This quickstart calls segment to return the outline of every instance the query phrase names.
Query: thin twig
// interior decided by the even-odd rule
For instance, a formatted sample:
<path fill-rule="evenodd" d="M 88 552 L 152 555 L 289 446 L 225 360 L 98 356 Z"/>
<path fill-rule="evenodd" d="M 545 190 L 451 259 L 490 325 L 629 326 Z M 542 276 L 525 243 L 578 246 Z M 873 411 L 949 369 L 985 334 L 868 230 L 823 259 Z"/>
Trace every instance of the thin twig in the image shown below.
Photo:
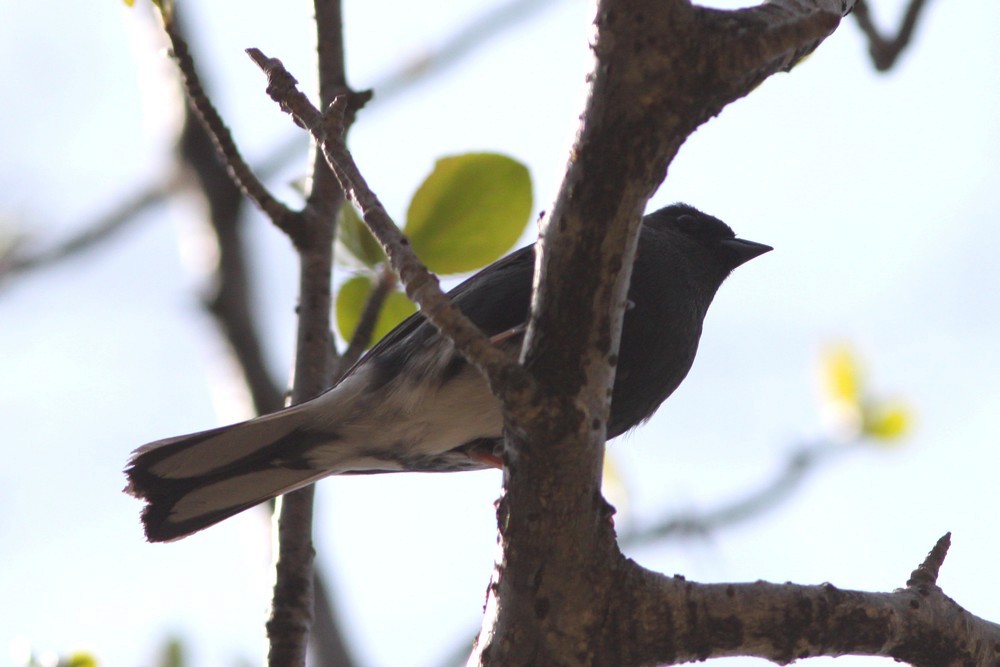
<path fill-rule="evenodd" d="M 267 629 L 270 646 L 268 662 L 271 667 L 300 667 L 305 664 L 312 624 L 317 613 L 325 624 L 320 630 L 322 635 L 311 639 L 327 663 L 349 667 L 353 663 L 325 588 L 317 606 L 314 585 L 323 583 L 314 573 L 312 534 L 314 487 L 310 486 L 283 496 L 278 517 L 278 557 L 272 607 Z M 330 287 L 337 218 L 344 201 L 344 193 L 318 149 L 314 157 L 306 206 L 302 212 L 303 230 L 296 240 L 300 263 L 300 298 L 293 401 L 298 403 L 316 396 L 331 383 L 333 348 L 329 325 L 331 308 Z M 344 63 L 343 25 L 340 0 L 314 0 L 317 35 L 320 97 L 326 104 L 339 94 L 352 99 L 358 107 L 371 95 L 354 94 L 347 85 Z"/>
<path fill-rule="evenodd" d="M 387 298 L 396 286 L 396 276 L 389 267 L 383 266 L 366 299 L 356 328 L 347 347 L 338 361 L 337 376 L 341 376 L 349 370 L 358 360 L 371 343 L 375 328 L 380 314 Z"/>
<path fill-rule="evenodd" d="M 462 62 L 462 58 L 483 47 L 503 32 L 510 30 L 548 6 L 555 4 L 556 0 L 513 0 L 487 9 L 451 34 L 440 45 L 418 49 L 413 55 L 399 59 L 401 65 L 375 78 L 371 88 L 375 93 L 369 106 L 383 105 L 413 86 Z M 257 166 L 257 172 L 263 176 L 277 172 L 292 159 L 299 159 L 304 143 L 300 135 L 294 134 L 281 140 Z"/>
<path fill-rule="evenodd" d="M 268 370 L 252 312 L 249 274 L 243 236 L 244 226 L 243 209 L 244 197 L 227 170 L 206 126 L 195 112 L 193 104 L 188 104 L 184 126 L 178 141 L 178 157 L 188 166 L 197 179 L 200 191 L 207 203 L 209 222 L 214 233 L 219 257 L 213 276 L 212 292 L 205 297 L 204 304 L 223 334 L 239 364 L 250 392 L 257 414 L 266 414 L 280 409 L 284 402 L 283 393 Z M 183 30 L 183 25 L 176 16 L 171 25 L 176 34 Z"/>
<path fill-rule="evenodd" d="M 279 497 L 276 504 L 278 517 L 277 532 L 280 554 L 276 567 L 277 575 L 274 587 L 270 615 L 265 625 L 269 644 L 268 667 L 304 667 L 314 609 L 313 586 L 315 582 L 313 564 L 315 556 L 311 538 L 315 485 L 310 485 Z"/>
<path fill-rule="evenodd" d="M 173 56 L 178 66 L 189 102 L 208 132 L 229 173 L 242 192 L 260 208 L 276 226 L 287 234 L 297 246 L 302 239 L 302 222 L 300 216 L 276 199 L 266 188 L 242 158 L 229 130 L 205 93 L 186 41 L 179 32 L 176 20 L 165 24 L 166 33 L 171 42 Z"/>
<path fill-rule="evenodd" d="M 315 613 L 313 630 L 310 640 L 315 652 L 316 664 L 326 667 L 351 667 L 357 664 L 349 649 L 341 621 L 334 603 L 334 592 L 319 570 L 315 570 L 314 577 Z"/>
<path fill-rule="evenodd" d="M 91 249 L 112 238 L 132 224 L 140 219 L 140 215 L 172 194 L 178 191 L 181 181 L 179 173 L 174 171 L 161 182 L 141 189 L 121 203 L 116 209 L 80 226 L 81 231 L 50 247 L 34 251 L 23 249 L 24 244 L 16 244 L 13 249 L 0 257 L 0 281 L 54 265 L 62 260 Z"/>
<path fill-rule="evenodd" d="M 340 0 L 314 0 L 317 37 L 317 59 L 320 101 L 323 106 L 339 95 L 348 95 L 354 99 L 355 111 L 372 97 L 370 92 L 355 93 L 347 86 L 344 57 L 343 29 Z M 307 208 L 317 215 L 336 220 L 344 200 L 344 193 L 319 150 L 314 148 L 312 170 L 307 198 Z"/>
<path fill-rule="evenodd" d="M 403 65 L 376 80 L 372 87 L 376 94 L 376 100 L 381 102 L 403 91 L 414 83 L 428 76 L 445 70 L 452 65 L 463 62 L 463 58 L 475 50 L 481 48 L 493 38 L 515 26 L 544 9 L 555 4 L 554 0 L 514 0 L 489 7 L 469 21 L 437 45 L 427 47 L 411 56 L 402 58 Z"/>
<path fill-rule="evenodd" d="M 926 4 L 926 0 L 911 0 L 895 37 L 889 38 L 884 37 L 874 23 L 866 0 L 858 0 L 853 13 L 859 26 L 868 39 L 869 43 L 869 52 L 877 71 L 887 71 L 893 66 L 902 52 L 909 44 L 913 35 L 919 17 Z"/>
<path fill-rule="evenodd" d="M 402 65 L 378 78 L 372 88 L 378 93 L 372 103 L 383 104 L 425 79 L 446 70 L 505 31 L 510 30 L 548 6 L 555 4 L 555 0 L 514 0 L 489 8 L 447 37 L 441 44 L 427 48 L 410 57 L 401 59 Z M 30 254 L 16 249 L 0 258 L 0 279 L 8 278 L 53 265 L 77 252 L 91 249 L 112 238 L 131 223 L 129 217 L 140 213 L 165 200 L 175 192 L 175 180 L 169 179 L 167 183 L 160 183 L 137 190 L 116 210 L 83 227 L 83 231 L 55 247 Z M 292 159 L 299 159 L 305 146 L 301 136 L 296 134 L 282 141 L 249 170 L 263 180 L 277 173 Z"/>
<path fill-rule="evenodd" d="M 202 192 L 208 203 L 210 221 L 216 236 L 219 258 L 215 274 L 215 290 L 204 302 L 228 342 L 242 370 L 258 415 L 279 410 L 284 403 L 284 394 L 267 370 L 250 305 L 251 300 L 245 249 L 242 236 L 244 218 L 240 215 L 244 198 L 223 164 L 204 125 L 193 117 L 192 105 L 189 105 L 183 132 L 179 142 L 181 158 L 188 163 L 198 177 Z M 350 659 L 330 596 L 330 590 L 319 571 L 313 571 L 317 632 L 312 635 L 314 645 L 322 664 L 349 667 L 354 664 Z M 269 509 L 273 514 L 275 503 L 269 502 Z M 175 30 L 181 30 L 181 25 L 175 20 Z"/>
<path fill-rule="evenodd" d="M 639 546 L 677 536 L 690 535 L 705 535 L 721 528 L 739 523 L 760 515 L 771 509 L 784 500 L 799 487 L 807 475 L 821 463 L 850 450 L 850 446 L 836 443 L 822 442 L 803 446 L 791 454 L 782 470 L 771 482 L 739 499 L 703 513 L 684 516 L 673 515 L 650 526 L 624 533 L 620 538 L 621 545 L 630 546 Z"/>
<path fill-rule="evenodd" d="M 344 116 L 347 100 L 341 97 L 335 100 L 324 115 L 320 127 L 310 127 L 315 136 L 318 132 L 323 152 L 346 193 L 358 209 L 369 228 L 382 245 L 393 269 L 399 277 L 405 288 L 407 296 L 418 305 L 426 317 L 452 340 L 457 350 L 478 367 L 492 380 L 509 373 L 520 373 L 520 367 L 513 356 L 491 342 L 450 300 L 441 289 L 437 276 L 430 272 L 413 251 L 408 241 L 365 181 L 344 142 Z"/>

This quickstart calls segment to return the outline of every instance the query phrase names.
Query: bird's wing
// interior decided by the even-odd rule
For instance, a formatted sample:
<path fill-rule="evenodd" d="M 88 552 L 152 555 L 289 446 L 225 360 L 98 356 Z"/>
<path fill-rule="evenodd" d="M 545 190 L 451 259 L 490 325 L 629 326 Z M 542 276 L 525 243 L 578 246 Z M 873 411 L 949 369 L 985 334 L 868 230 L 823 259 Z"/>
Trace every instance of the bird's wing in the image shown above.
<path fill-rule="evenodd" d="M 447 293 L 454 304 L 488 336 L 496 336 L 510 332 L 516 334 L 522 330 L 527 318 L 531 295 L 531 286 L 534 267 L 534 246 L 526 246 L 497 261 L 469 278 Z M 413 343 L 420 343 L 437 334 L 437 329 L 418 311 L 406 319 L 379 341 L 351 370 L 348 375 L 370 358 L 384 356 L 399 345 L 404 339 L 414 337 Z M 511 338 L 509 334 L 504 336 L 504 340 Z"/>

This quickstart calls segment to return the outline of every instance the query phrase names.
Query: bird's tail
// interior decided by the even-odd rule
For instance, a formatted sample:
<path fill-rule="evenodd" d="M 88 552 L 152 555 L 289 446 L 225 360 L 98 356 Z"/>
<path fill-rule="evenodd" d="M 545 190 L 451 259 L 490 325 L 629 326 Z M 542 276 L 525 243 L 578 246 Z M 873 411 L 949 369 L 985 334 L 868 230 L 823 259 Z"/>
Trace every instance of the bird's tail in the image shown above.
<path fill-rule="evenodd" d="M 125 471 L 128 481 L 125 491 L 147 503 L 142 515 L 146 536 L 152 542 L 175 540 L 210 526 L 261 502 L 304 486 L 334 471 L 329 469 L 318 469 L 308 465 L 305 451 L 337 436 L 307 431 L 295 407 L 234 425 L 148 443 L 134 452 Z"/>

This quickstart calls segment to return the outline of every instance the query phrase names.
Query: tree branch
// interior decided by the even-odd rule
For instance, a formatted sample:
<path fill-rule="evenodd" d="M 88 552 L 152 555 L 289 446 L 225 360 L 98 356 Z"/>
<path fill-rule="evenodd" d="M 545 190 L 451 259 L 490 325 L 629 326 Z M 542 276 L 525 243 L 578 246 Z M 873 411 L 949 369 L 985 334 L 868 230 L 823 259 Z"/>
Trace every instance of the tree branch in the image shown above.
<path fill-rule="evenodd" d="M 310 637 L 317 664 L 326 667 L 353 667 L 357 663 L 350 651 L 341 621 L 334 604 L 335 594 L 318 569 L 314 578 L 315 612 L 314 627 Z"/>
<path fill-rule="evenodd" d="M 293 401 L 297 403 L 315 397 L 334 382 L 332 359 L 334 349 L 330 331 L 332 261 L 337 218 L 344 200 L 343 192 L 319 151 L 315 147 L 307 203 L 301 215 L 304 225 L 296 244 L 300 258 L 300 289 L 299 320 Z M 313 588 L 315 580 L 313 564 L 312 525 L 314 485 L 282 496 L 278 520 L 279 550 L 272 608 L 267 627 L 270 642 L 269 663 L 272 667 L 300 667 L 305 664 L 311 623 L 317 608 Z M 370 93 L 355 94 L 348 86 L 345 73 L 340 0 L 315 0 L 320 98 L 327 104 L 337 96 L 353 101 L 352 112 L 343 132 L 353 119 L 353 113 L 370 98 Z M 332 602 L 324 596 L 319 605 L 320 618 L 327 622 L 323 633 L 334 635 L 319 638 L 321 653 L 336 664 L 348 666 L 353 663 L 333 614 Z"/>
<path fill-rule="evenodd" d="M 435 47 L 429 47 L 401 60 L 400 65 L 376 78 L 372 88 L 374 94 L 371 105 L 384 104 L 414 85 L 461 62 L 460 58 L 487 44 L 504 31 L 510 30 L 545 7 L 554 4 L 554 0 L 512 0 L 488 9 L 444 39 L 443 43 Z M 257 165 L 256 172 L 264 176 L 276 172 L 291 159 L 298 159 L 303 145 L 300 135 L 295 134 L 280 143 Z"/>
<path fill-rule="evenodd" d="M 212 315 L 230 347 L 242 371 L 258 414 L 265 414 L 280 409 L 284 402 L 283 394 L 267 369 L 256 323 L 252 315 L 250 289 L 243 235 L 243 195 L 231 178 L 202 122 L 188 104 L 183 130 L 178 142 L 179 157 L 193 173 L 199 184 L 199 191 L 206 201 L 209 213 L 209 222 L 214 233 L 219 260 L 212 279 L 214 283 L 204 302 L 206 310 Z M 174 30 L 181 30 L 175 19 Z"/>
<path fill-rule="evenodd" d="M 430 46 L 408 58 L 404 58 L 401 66 L 378 79 L 372 87 L 378 101 L 383 101 L 403 91 L 415 82 L 432 74 L 445 70 L 451 65 L 462 62 L 463 58 L 475 50 L 481 48 L 492 38 L 513 27 L 555 2 L 551 0 L 512 0 L 491 6 L 450 35 L 441 44 Z"/>
<path fill-rule="evenodd" d="M 315 0 L 318 57 L 319 91 L 321 105 L 326 106 L 342 94 L 352 100 L 351 115 L 345 122 L 345 128 L 353 124 L 353 114 L 371 98 L 371 92 L 355 93 L 348 87 L 346 79 L 343 34 L 340 0 Z M 322 153 L 314 143 L 310 187 L 306 205 L 318 215 L 335 220 L 344 201 L 344 193 L 326 162 Z"/>
<path fill-rule="evenodd" d="M 919 667 L 995 666 L 1000 626 L 973 616 L 944 594 L 933 582 L 909 582 L 906 588 L 889 593 L 873 593 L 838 589 L 832 585 L 806 586 L 760 582 L 745 584 L 697 584 L 676 576 L 671 578 L 644 570 L 630 561 L 622 564 L 620 586 L 631 594 L 619 600 L 623 614 L 611 613 L 608 618 L 616 627 L 605 628 L 618 639 L 608 639 L 603 644 L 622 646 L 626 653 L 607 657 L 597 664 L 672 664 L 732 656 L 759 656 L 781 664 L 817 656 L 871 655 L 884 656 Z M 946 535 L 927 559 L 939 565 L 946 550 Z"/>
<path fill-rule="evenodd" d="M 189 102 L 208 132 L 230 175 L 241 191 L 257 205 L 279 229 L 285 232 L 296 245 L 302 241 L 302 222 L 299 215 L 274 198 L 252 171 L 239 152 L 228 128 L 204 92 L 198 73 L 186 42 L 180 32 L 176 20 L 165 20 L 165 31 L 171 43 L 172 54 L 178 66 Z"/>
<path fill-rule="evenodd" d="M 514 0 L 490 8 L 447 37 L 442 44 L 407 59 L 400 67 L 381 76 L 372 88 L 378 92 L 375 102 L 382 104 L 427 77 L 443 71 L 474 50 L 480 48 L 499 34 L 516 26 L 548 5 L 553 4 L 552 0 Z M 174 191 L 175 179 L 136 191 L 116 210 L 84 226 L 81 233 L 52 248 L 34 253 L 23 252 L 17 248 L 0 257 L 0 280 L 33 270 L 50 266 L 81 251 L 93 248 L 103 241 L 112 237 L 131 222 L 129 218 L 167 199 Z M 303 144 L 297 135 L 283 142 L 250 171 L 264 178 L 278 171 L 291 159 L 297 159 Z"/>
<path fill-rule="evenodd" d="M 357 326 L 344 352 L 338 361 L 337 376 L 343 375 L 358 361 L 371 342 L 378 319 L 387 298 L 396 286 L 396 276 L 390 268 L 383 266 L 375 281 L 363 307 Z"/>
<path fill-rule="evenodd" d="M 10 250 L 0 256 L 0 282 L 39 269 L 49 267 L 81 252 L 92 249 L 115 236 L 138 219 L 141 214 L 178 190 L 181 180 L 176 171 L 157 184 L 145 187 L 126 199 L 113 210 L 93 220 L 79 225 L 81 231 L 50 247 L 35 251 L 25 249 L 23 242 L 16 242 Z"/>
<path fill-rule="evenodd" d="M 639 664 L 617 660 L 601 631 L 610 624 L 636 622 L 638 611 L 616 603 L 624 564 L 607 517 L 610 512 L 600 493 L 607 403 L 642 210 L 683 141 L 698 126 L 774 72 L 788 69 L 837 27 L 843 7 L 839 0 L 781 1 L 769 7 L 733 12 L 701 9 L 681 0 L 603 0 L 597 10 L 596 68 L 591 76 L 591 91 L 569 167 L 542 234 L 535 294 L 522 359 L 538 384 L 548 390 L 531 412 L 508 403 L 504 490 L 497 512 L 503 553 L 490 586 L 482 633 L 470 664 L 493 665 L 544 664 L 578 665 Z"/>
<path fill-rule="evenodd" d="M 923 562 L 913 571 L 907 582 L 907 587 L 924 587 L 936 585 L 940 569 L 951 545 L 951 533 L 949 532 L 940 538 Z"/>
<path fill-rule="evenodd" d="M 821 442 L 817 444 L 802 446 L 788 457 L 783 470 L 771 482 L 739 499 L 709 511 L 682 516 L 673 515 L 648 527 L 629 531 L 621 535 L 619 540 L 622 545 L 639 546 L 681 535 L 704 535 L 715 530 L 744 521 L 751 517 L 758 516 L 787 498 L 803 481 L 806 475 L 822 461 L 846 452 L 848 445 Z"/>
<path fill-rule="evenodd" d="M 926 4 L 926 0 L 911 0 L 905 13 L 898 32 L 894 38 L 887 38 L 883 36 L 874 23 L 866 0 L 858 0 L 854 10 L 854 16 L 859 26 L 868 39 L 869 43 L 869 52 L 877 71 L 887 71 L 893 66 L 898 58 L 909 44 L 914 32 L 919 17 Z"/>
<path fill-rule="evenodd" d="M 454 342 L 456 349 L 468 360 L 482 370 L 494 387 L 500 387 L 511 395 L 530 402 L 532 384 L 516 362 L 503 351 L 491 344 L 490 340 L 455 307 L 441 289 L 437 277 L 419 261 L 406 239 L 363 178 L 344 142 L 344 119 L 351 103 L 347 96 L 338 97 L 324 115 L 297 89 L 297 82 L 278 59 L 266 57 L 259 49 L 251 48 L 246 52 L 268 77 L 268 95 L 301 127 L 308 130 L 319 143 L 327 161 L 348 197 L 361 213 L 364 220 L 385 251 L 391 266 L 405 286 L 408 297 L 418 305 L 425 316 Z"/>

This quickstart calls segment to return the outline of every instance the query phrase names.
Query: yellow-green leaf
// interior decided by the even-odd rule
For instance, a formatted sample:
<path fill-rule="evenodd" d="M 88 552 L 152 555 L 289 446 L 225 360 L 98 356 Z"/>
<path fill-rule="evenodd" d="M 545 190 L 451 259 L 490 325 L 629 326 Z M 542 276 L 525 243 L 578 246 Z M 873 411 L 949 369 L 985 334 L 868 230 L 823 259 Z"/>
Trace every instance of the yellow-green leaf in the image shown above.
<path fill-rule="evenodd" d="M 360 321 L 361 315 L 373 285 L 369 276 L 360 275 L 350 279 L 342 285 L 336 299 L 336 313 L 338 330 L 343 338 L 350 341 Z M 404 319 L 416 311 L 415 305 L 401 292 L 394 290 L 388 294 L 378 318 L 369 347 L 383 337 Z"/>
<path fill-rule="evenodd" d="M 72 654 L 67 658 L 60 660 L 57 667 L 98 667 L 98 663 L 95 657 L 88 653 L 82 652 L 77 652 Z"/>
<path fill-rule="evenodd" d="M 532 187 L 529 172 L 523 164 L 509 157 L 493 153 L 470 153 L 438 159 L 434 169 L 414 195 L 408 211 L 405 231 L 418 255 L 432 271 L 443 274 L 467 272 L 481 267 L 499 258 L 517 241 L 529 219 L 532 206 Z"/>
<path fill-rule="evenodd" d="M 341 250 L 347 251 L 351 257 L 364 266 L 373 268 L 386 261 L 386 257 L 380 245 L 371 233 L 353 206 L 346 201 L 341 210 L 341 217 L 337 230 L 337 239 Z M 342 251 L 337 253 L 338 260 L 342 260 L 343 256 Z"/>
<path fill-rule="evenodd" d="M 862 373 L 859 361 L 852 348 L 848 344 L 840 343 L 829 347 L 824 350 L 821 361 L 821 371 L 824 388 L 829 399 L 837 402 L 846 403 L 854 406 L 860 403 L 863 390 L 862 383 Z"/>
<path fill-rule="evenodd" d="M 901 439 L 911 430 L 913 419 L 911 409 L 900 401 L 881 401 L 865 407 L 862 433 L 870 437 L 887 443 Z"/>
<path fill-rule="evenodd" d="M 185 656 L 185 650 L 183 641 L 178 637 L 169 637 L 161 649 L 161 654 L 156 667 L 185 667 L 187 660 Z"/>

